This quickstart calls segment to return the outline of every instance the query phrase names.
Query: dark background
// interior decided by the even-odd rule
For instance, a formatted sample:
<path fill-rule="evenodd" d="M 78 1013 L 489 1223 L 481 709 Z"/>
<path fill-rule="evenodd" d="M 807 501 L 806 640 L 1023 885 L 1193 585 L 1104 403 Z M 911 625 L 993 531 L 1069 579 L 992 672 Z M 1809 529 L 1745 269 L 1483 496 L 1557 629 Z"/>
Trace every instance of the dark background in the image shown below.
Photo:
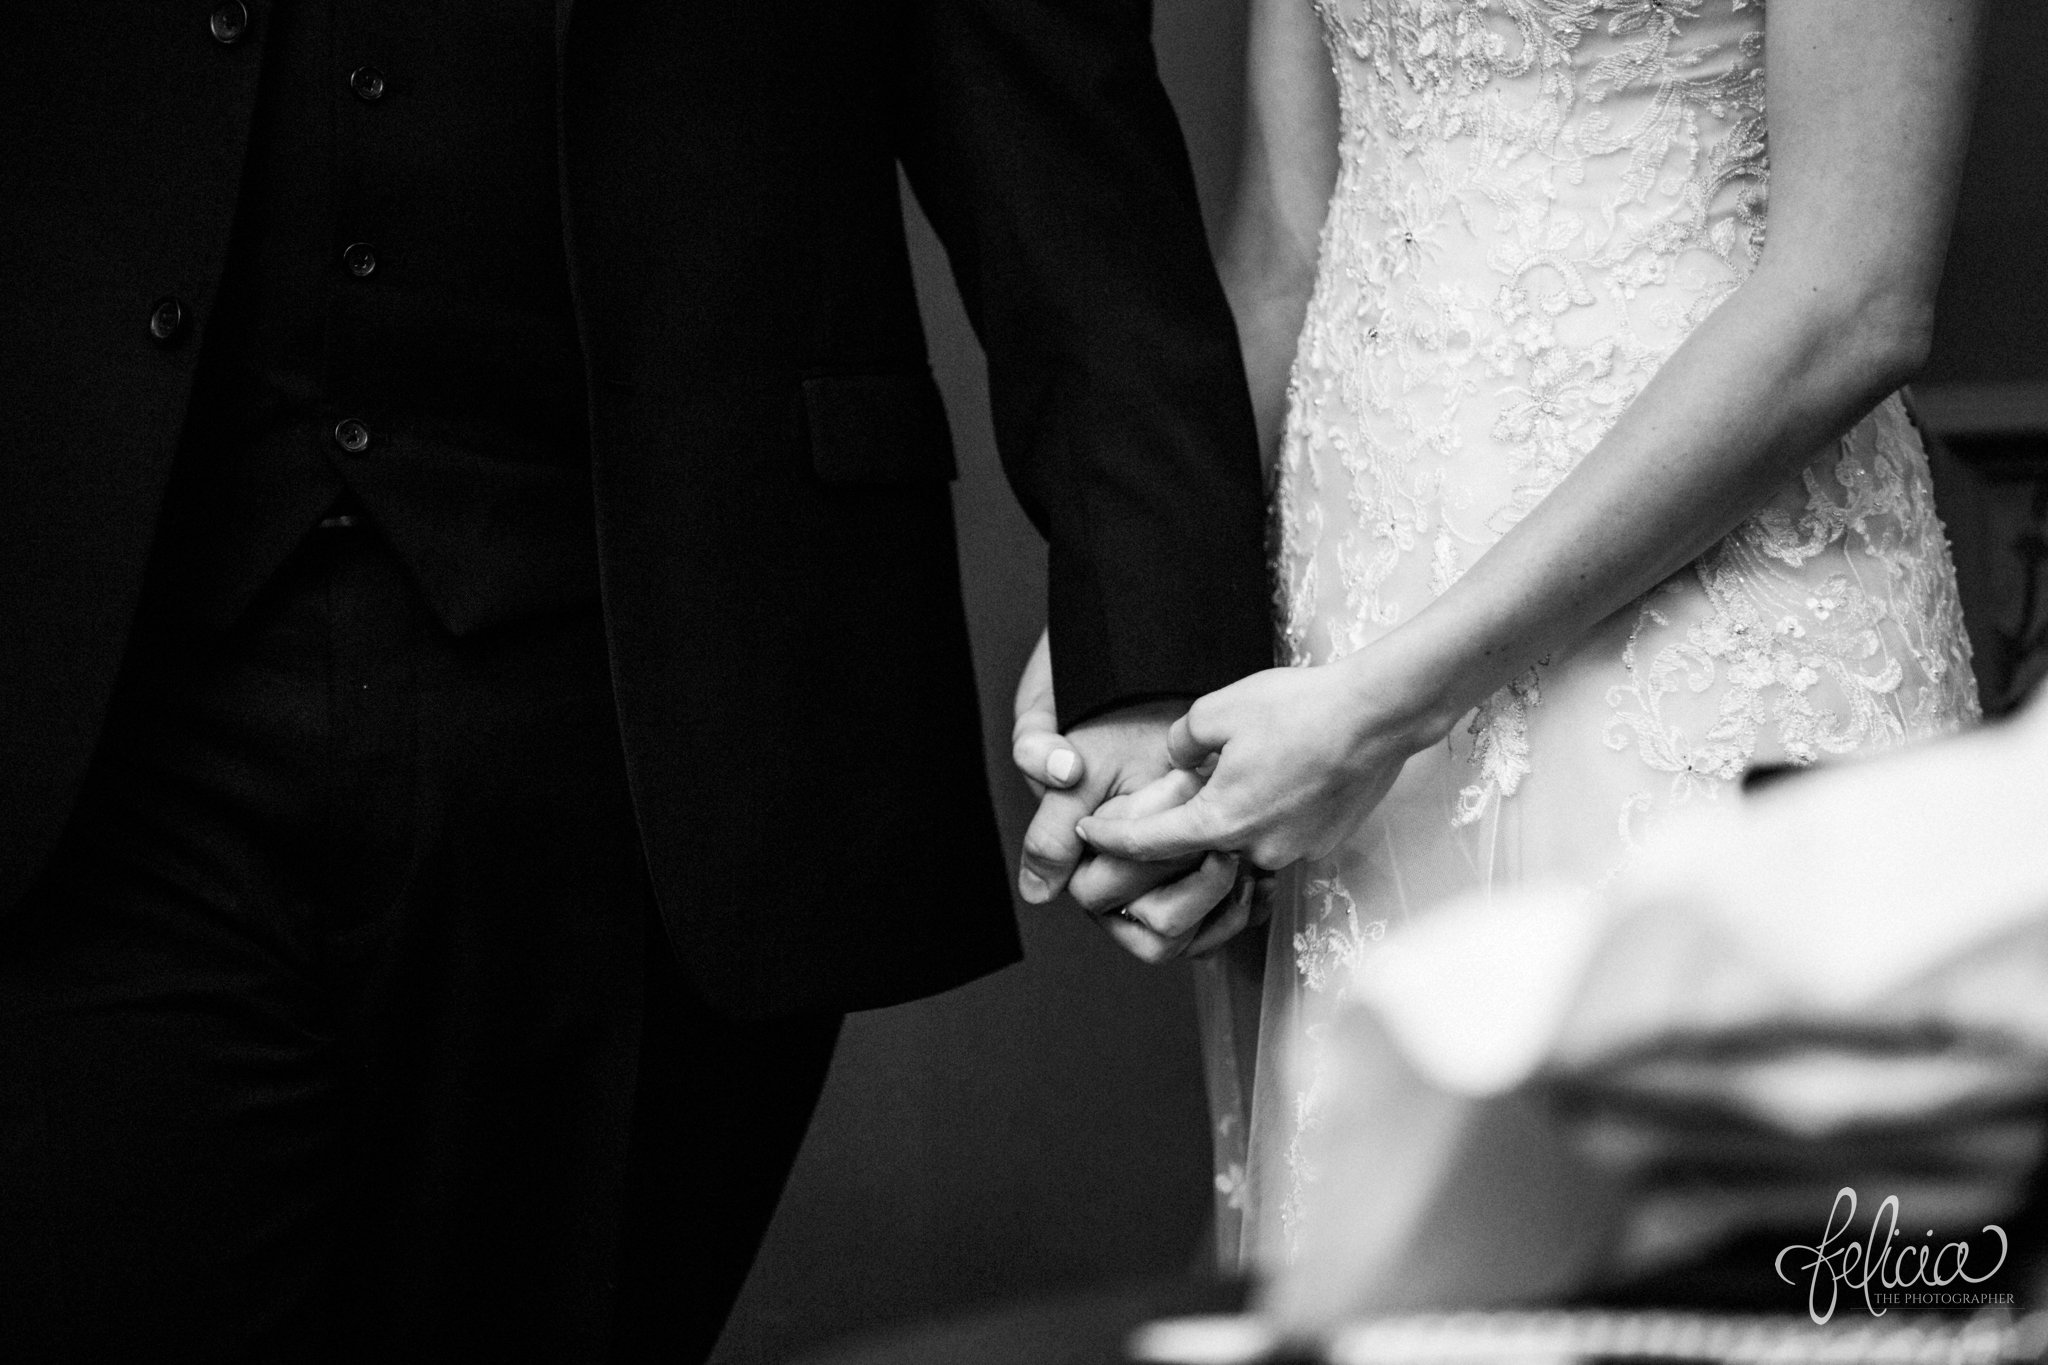
<path fill-rule="evenodd" d="M 1210 1195 L 1206 1126 L 1187 978 L 1181 969 L 1146 970 L 1127 960 L 1070 907 L 1018 908 L 1029 956 L 1023 965 L 938 999 L 852 1018 L 813 1129 L 761 1258 L 717 1354 L 718 1365 L 770 1365 L 826 1341 L 953 1309 L 1065 1287 L 1173 1271 L 1200 1258 Z M 2048 196 L 2041 177 L 2048 112 L 2048 3 L 1995 0 L 1990 60 L 1927 393 L 1927 408 L 1958 431 L 2048 429 Z M 988 429 L 981 357 L 946 275 L 942 254 L 920 217 L 912 235 L 937 373 L 948 397 L 963 473 L 955 494 L 993 784 L 1012 847 L 1031 811 L 1028 795 L 1007 769 L 1010 687 L 1042 623 L 1044 552 L 1003 486 Z M 1243 0 L 1163 0 L 1155 23 L 1161 71 L 1179 109 L 1211 221 L 1227 192 L 1238 124 Z M 1997 551 L 2008 531 L 1944 504 L 1960 556 Z"/>

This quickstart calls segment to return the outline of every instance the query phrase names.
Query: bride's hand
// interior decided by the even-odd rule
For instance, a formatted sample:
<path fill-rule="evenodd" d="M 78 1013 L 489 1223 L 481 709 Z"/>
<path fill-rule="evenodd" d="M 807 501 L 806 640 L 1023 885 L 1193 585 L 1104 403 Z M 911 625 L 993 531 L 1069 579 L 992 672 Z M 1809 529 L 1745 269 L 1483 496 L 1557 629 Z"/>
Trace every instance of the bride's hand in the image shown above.
<path fill-rule="evenodd" d="M 1209 852 L 1167 862 L 1138 862 L 1095 853 L 1081 860 L 1067 886 L 1067 894 L 1125 950 L 1147 964 L 1206 954 L 1248 926 L 1253 911 L 1252 880 L 1239 877 L 1240 861 L 1235 855 Z M 1200 777 L 1173 769 L 1144 787 L 1109 799 L 1097 811 L 1107 817 L 1130 818 L 1151 814 L 1183 804 L 1200 787 Z"/>
<path fill-rule="evenodd" d="M 1138 860 L 1174 859 L 1207 849 L 1236 853 L 1266 871 L 1330 853 L 1382 800 L 1408 757 L 1443 738 L 1451 721 L 1406 698 L 1413 691 L 1369 649 L 1327 666 L 1269 669 L 1197 700 L 1169 733 L 1169 750 L 1176 766 L 1193 771 L 1216 757 L 1212 775 L 1187 803 L 1159 813 L 1129 819 L 1100 814 L 1081 821 L 1079 832 L 1089 845 L 1101 852 Z"/>

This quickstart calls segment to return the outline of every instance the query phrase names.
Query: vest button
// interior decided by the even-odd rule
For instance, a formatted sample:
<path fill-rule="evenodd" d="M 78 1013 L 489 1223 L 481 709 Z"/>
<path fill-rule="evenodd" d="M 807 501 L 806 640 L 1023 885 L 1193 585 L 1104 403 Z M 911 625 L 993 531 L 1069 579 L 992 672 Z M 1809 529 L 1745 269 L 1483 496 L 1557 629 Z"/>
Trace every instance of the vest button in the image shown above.
<path fill-rule="evenodd" d="M 333 439 L 342 451 L 351 455 L 359 455 L 367 449 L 371 441 L 371 435 L 365 424 L 355 418 L 340 420 L 333 429 Z"/>
<path fill-rule="evenodd" d="M 354 70 L 349 77 L 350 88 L 357 97 L 365 102 L 375 102 L 381 99 L 386 91 L 386 83 L 383 74 L 372 66 L 365 65 Z"/>
<path fill-rule="evenodd" d="M 249 12 L 241 0 L 225 0 L 211 12 L 209 27 L 212 37 L 222 45 L 235 45 L 245 36 L 249 25 Z"/>
<path fill-rule="evenodd" d="M 176 339 L 183 329 L 185 318 L 183 307 L 175 298 L 166 297 L 157 301 L 152 308 L 148 325 L 150 336 L 159 343 L 169 343 Z"/>
<path fill-rule="evenodd" d="M 357 278 L 365 278 L 371 275 L 377 267 L 377 258 L 373 246 L 364 242 L 356 242 L 347 246 L 343 253 L 343 262 L 350 273 Z"/>

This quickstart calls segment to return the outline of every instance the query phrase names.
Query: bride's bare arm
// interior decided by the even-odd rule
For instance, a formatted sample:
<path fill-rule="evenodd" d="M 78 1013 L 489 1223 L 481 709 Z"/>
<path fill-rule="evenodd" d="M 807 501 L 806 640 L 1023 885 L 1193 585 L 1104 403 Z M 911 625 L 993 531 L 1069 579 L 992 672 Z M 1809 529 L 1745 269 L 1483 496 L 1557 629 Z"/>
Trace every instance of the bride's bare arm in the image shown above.
<path fill-rule="evenodd" d="M 1284 413 L 1286 383 L 1315 278 L 1319 236 L 1337 173 L 1338 131 L 1335 81 L 1315 11 L 1308 0 L 1251 0 L 1248 16 L 1245 109 L 1237 177 L 1217 254 L 1218 270 L 1239 331 L 1262 450 L 1269 462 L 1275 454 Z"/>
<path fill-rule="evenodd" d="M 1373 645 L 1329 666 L 1264 673 L 1199 700 L 1174 733 L 1177 758 L 1189 763 L 1222 749 L 1215 776 L 1188 806 L 1147 821 L 1083 825 L 1091 843 L 1141 858 L 1206 846 L 1245 851 L 1264 867 L 1327 851 L 1382 797 L 1407 756 L 1442 739 L 1465 713 L 1549 650 L 1570 641 L 1711 547 L 1924 362 L 1969 121 L 1981 0 L 1771 0 L 1766 21 L 1771 165 L 1770 236 L 1757 270 L 1676 351 L 1594 451 L 1442 597 Z"/>
<path fill-rule="evenodd" d="M 1704 552 L 1924 363 L 1969 121 L 1980 0 L 1772 0 L 1766 23 L 1771 167 L 1769 241 L 1753 275 L 1681 345 L 1596 449 L 1453 589 L 1414 621 L 1397 645 L 1445 696 L 1434 708 L 1441 729 L 1549 647 L 1569 640 Z"/>

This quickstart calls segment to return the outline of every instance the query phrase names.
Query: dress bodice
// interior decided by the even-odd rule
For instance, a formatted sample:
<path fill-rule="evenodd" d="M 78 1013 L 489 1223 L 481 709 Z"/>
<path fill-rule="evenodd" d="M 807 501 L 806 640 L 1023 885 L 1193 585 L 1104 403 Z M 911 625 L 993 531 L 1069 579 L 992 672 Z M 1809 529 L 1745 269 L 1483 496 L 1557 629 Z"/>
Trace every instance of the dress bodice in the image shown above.
<path fill-rule="evenodd" d="M 1339 567 L 1345 591 L 1357 604 L 1351 648 L 1398 619 L 1415 586 L 1433 596 L 1587 452 L 1679 341 L 1749 272 L 1763 245 L 1766 170 L 1761 0 L 1320 0 L 1340 91 L 1341 171 L 1324 234 L 1320 292 L 1303 338 L 1300 380 L 1333 387 L 1339 423 L 1369 422 L 1373 449 L 1350 451 L 1374 525 Z"/>

